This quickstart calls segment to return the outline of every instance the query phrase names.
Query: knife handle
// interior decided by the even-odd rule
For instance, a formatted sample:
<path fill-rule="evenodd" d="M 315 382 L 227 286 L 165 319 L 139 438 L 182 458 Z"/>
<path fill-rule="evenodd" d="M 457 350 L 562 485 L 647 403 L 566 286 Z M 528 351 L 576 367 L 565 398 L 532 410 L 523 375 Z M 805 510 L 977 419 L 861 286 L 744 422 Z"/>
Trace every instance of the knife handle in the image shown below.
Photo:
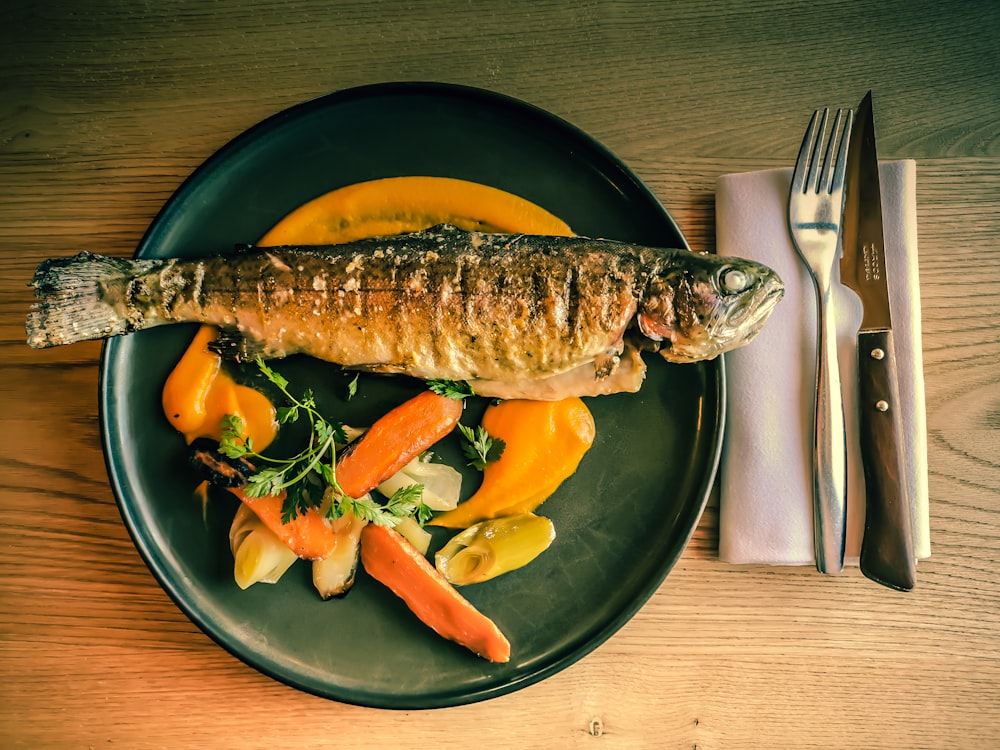
<path fill-rule="evenodd" d="M 915 585 L 915 561 L 910 501 L 906 489 L 902 449 L 903 436 L 899 408 L 898 383 L 891 330 L 859 333 L 858 339 L 860 438 L 867 497 L 865 527 L 860 556 L 860 569 L 865 576 L 883 585 L 907 592 Z"/>

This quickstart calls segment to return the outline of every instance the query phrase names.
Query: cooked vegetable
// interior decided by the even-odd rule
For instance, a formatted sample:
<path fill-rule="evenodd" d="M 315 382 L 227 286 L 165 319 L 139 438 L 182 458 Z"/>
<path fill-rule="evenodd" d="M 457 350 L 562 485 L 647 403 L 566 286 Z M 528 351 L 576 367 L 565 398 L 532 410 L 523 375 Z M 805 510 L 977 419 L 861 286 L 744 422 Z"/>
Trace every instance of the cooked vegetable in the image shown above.
<path fill-rule="evenodd" d="M 455 428 L 463 412 L 463 405 L 461 401 L 426 390 L 395 408 L 376 421 L 367 432 L 341 455 L 336 467 L 336 480 L 345 495 L 356 498 L 368 493 L 405 466 L 413 459 L 436 443 Z"/>
<path fill-rule="evenodd" d="M 317 508 L 311 508 L 292 519 L 284 520 L 283 507 L 285 500 L 285 492 L 259 497 L 250 496 L 241 488 L 233 487 L 228 489 L 258 516 L 263 523 L 273 532 L 299 557 L 312 560 L 322 559 L 332 553 L 337 543 L 337 537 L 326 515 Z"/>
<path fill-rule="evenodd" d="M 360 541 L 361 533 L 367 522 L 351 514 L 345 514 L 334 523 L 334 531 L 336 535 L 336 545 L 331 553 L 324 559 L 312 562 L 312 575 L 314 587 L 323 599 L 344 596 L 353 585 L 360 555 Z"/>
<path fill-rule="evenodd" d="M 189 445 L 189 463 L 208 483 L 214 486 L 226 489 L 235 487 L 242 488 L 246 486 L 250 475 L 256 470 L 254 465 L 245 457 L 232 458 L 220 452 L 218 442 L 209 438 L 198 438 Z"/>
<path fill-rule="evenodd" d="M 370 490 L 446 434 L 461 415 L 461 404 L 428 391 L 392 410 L 364 432 L 325 419 L 319 412 L 311 390 L 298 399 L 288 391 L 288 380 L 257 358 L 257 367 L 287 398 L 290 405 L 277 409 L 278 419 L 282 424 L 296 421 L 304 413 L 310 424 L 307 446 L 290 459 L 278 459 L 263 455 L 256 450 L 252 436 L 244 434 L 242 421 L 235 414 L 224 417 L 220 451 L 229 458 L 246 462 L 250 459 L 266 466 L 247 475 L 244 493 L 248 498 L 282 495 L 281 520 L 288 524 L 302 514 L 322 507 L 325 517 L 332 521 L 349 512 L 368 522 L 392 525 L 401 518 L 417 512 L 424 521 L 431 513 L 422 504 L 419 493 L 395 491 L 385 505 L 378 504 L 368 494 Z M 355 440 L 337 461 L 337 448 L 363 432 L 363 438 Z M 365 438 L 377 441 L 355 455 Z M 342 465 L 348 477 L 348 488 L 341 484 Z"/>
<path fill-rule="evenodd" d="M 550 546 L 555 537 L 555 530 L 551 520 L 529 513 L 525 513 L 481 522 L 470 527 L 452 538 L 435 556 L 436 568 L 452 584 L 458 586 L 482 582 L 527 565 Z"/>
<path fill-rule="evenodd" d="M 262 522 L 258 516 L 245 505 L 241 504 L 237 510 L 231 525 L 229 536 L 230 548 L 234 557 L 234 578 L 238 586 L 244 590 L 255 583 L 276 583 L 298 557 L 281 539 Z"/>
<path fill-rule="evenodd" d="M 433 519 L 430 524 L 462 529 L 483 520 L 532 511 L 552 494 L 564 480 L 575 472 L 582 458 L 593 443 L 595 432 L 593 417 L 581 399 L 575 397 L 558 401 L 533 401 L 519 400 L 505 401 L 489 406 L 483 416 L 482 425 L 489 435 L 504 441 L 507 446 L 498 460 L 485 466 L 482 484 L 475 494 L 455 509 Z"/>
<path fill-rule="evenodd" d="M 416 519 L 411 516 L 401 519 L 393 528 L 398 532 L 422 554 L 426 556 L 429 549 L 431 538 L 431 534 L 422 527 Z"/>
<path fill-rule="evenodd" d="M 397 491 L 409 485 L 419 485 L 423 487 L 422 501 L 431 511 L 442 511 L 454 509 L 459 501 L 461 490 L 462 476 L 460 472 L 447 464 L 433 463 L 423 455 L 412 460 L 395 474 L 380 484 L 376 488 L 381 494 L 390 497 Z"/>
<path fill-rule="evenodd" d="M 367 573 L 389 588 L 404 601 L 419 619 L 443 637 L 460 644 L 482 657 L 494 662 L 508 662 L 510 657 L 510 644 L 495 623 L 476 609 L 403 537 L 393 529 L 368 524 L 362 532 L 361 559 Z"/>

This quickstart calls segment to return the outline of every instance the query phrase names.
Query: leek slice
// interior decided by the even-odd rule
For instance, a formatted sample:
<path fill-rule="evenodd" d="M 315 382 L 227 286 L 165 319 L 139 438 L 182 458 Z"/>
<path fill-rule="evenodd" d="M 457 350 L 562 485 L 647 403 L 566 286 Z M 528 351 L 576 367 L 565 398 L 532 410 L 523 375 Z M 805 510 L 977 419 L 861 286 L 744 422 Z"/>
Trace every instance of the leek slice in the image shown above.
<path fill-rule="evenodd" d="M 245 505 L 241 503 L 232 522 L 229 535 L 230 547 L 234 557 L 234 580 L 243 591 L 255 583 L 276 583 L 297 558 L 296 554 Z"/>
<path fill-rule="evenodd" d="M 477 523 L 456 535 L 435 555 L 435 567 L 453 585 L 459 586 L 482 582 L 527 565 L 550 546 L 555 537 L 554 524 L 548 519 L 528 512 Z"/>

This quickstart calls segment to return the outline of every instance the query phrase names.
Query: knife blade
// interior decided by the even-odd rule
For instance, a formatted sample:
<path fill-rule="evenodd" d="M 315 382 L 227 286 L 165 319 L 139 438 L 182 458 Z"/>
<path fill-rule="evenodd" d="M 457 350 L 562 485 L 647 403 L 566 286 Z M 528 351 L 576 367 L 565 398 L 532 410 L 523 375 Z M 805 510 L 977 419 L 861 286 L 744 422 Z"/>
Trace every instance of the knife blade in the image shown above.
<path fill-rule="evenodd" d="M 846 192 L 843 225 L 843 253 L 840 264 L 841 281 L 859 296 L 863 304 L 863 316 L 858 334 L 859 416 L 861 453 L 866 485 L 866 517 L 860 557 L 860 569 L 866 577 L 893 589 L 908 591 L 915 585 L 915 561 L 910 501 L 904 468 L 895 353 L 892 332 L 879 177 L 871 90 L 859 105 L 850 142 L 845 187 Z"/>

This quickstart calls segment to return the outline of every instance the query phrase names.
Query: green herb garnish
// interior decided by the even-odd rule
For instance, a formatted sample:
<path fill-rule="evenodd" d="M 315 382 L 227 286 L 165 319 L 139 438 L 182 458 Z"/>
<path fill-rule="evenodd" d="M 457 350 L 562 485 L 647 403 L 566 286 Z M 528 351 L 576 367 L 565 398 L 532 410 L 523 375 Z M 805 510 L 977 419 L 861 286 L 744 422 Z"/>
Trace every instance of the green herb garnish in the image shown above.
<path fill-rule="evenodd" d="M 462 381 L 438 379 L 426 380 L 428 388 L 439 395 L 459 401 L 475 395 L 471 385 L 466 381 Z"/>
<path fill-rule="evenodd" d="M 368 496 L 358 499 L 348 498 L 336 480 L 336 445 L 348 443 L 343 423 L 329 421 L 319 413 L 312 390 L 306 390 L 300 399 L 289 393 L 287 379 L 257 358 L 256 365 L 264 375 L 288 399 L 289 405 L 276 408 L 276 415 L 280 424 L 295 423 L 304 413 L 310 424 L 308 443 L 300 452 L 290 458 L 282 459 L 262 455 L 254 449 L 251 438 L 243 438 L 244 425 L 241 417 L 227 414 L 223 419 L 220 452 L 231 458 L 249 458 L 252 463 L 263 466 L 249 476 L 244 492 L 250 497 L 274 496 L 285 490 L 286 496 L 282 506 L 282 522 L 287 523 L 311 509 L 325 507 L 326 517 L 333 521 L 349 511 L 359 518 L 380 525 L 392 526 L 404 517 L 416 514 L 421 523 L 429 520 L 431 512 L 422 502 L 422 485 L 414 485 L 400 489 L 382 506 Z"/>
<path fill-rule="evenodd" d="M 505 448 L 505 442 L 501 439 L 492 437 L 481 425 L 473 429 L 465 425 L 459 424 L 459 429 L 464 439 L 462 446 L 463 453 L 469 460 L 466 464 L 481 471 L 485 469 L 487 465 L 499 459 Z"/>

